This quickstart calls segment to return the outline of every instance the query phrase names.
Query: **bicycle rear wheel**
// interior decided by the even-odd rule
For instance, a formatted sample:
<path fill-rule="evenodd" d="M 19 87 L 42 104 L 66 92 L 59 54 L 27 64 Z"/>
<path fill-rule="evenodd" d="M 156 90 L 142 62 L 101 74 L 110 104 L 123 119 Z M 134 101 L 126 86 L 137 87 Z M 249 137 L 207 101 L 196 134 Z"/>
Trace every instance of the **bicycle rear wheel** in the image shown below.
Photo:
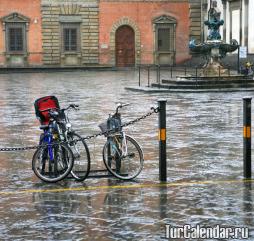
<path fill-rule="evenodd" d="M 138 143 L 131 137 L 127 135 L 125 136 L 126 140 L 126 144 L 123 137 L 121 134 L 116 134 L 108 139 L 103 148 L 103 160 L 106 167 L 111 174 L 120 179 L 125 180 L 129 180 L 135 178 L 141 171 L 143 167 L 144 158 L 143 157 L 143 153 Z"/>
<path fill-rule="evenodd" d="M 86 179 L 89 173 L 90 169 L 90 155 L 88 147 L 85 141 L 80 139 L 82 139 L 82 137 L 74 132 L 71 132 L 67 134 L 68 141 L 69 143 L 68 144 L 73 153 L 74 159 L 74 164 L 71 173 L 74 178 L 78 181 L 82 181 Z"/>
<path fill-rule="evenodd" d="M 39 147 L 34 154 L 32 161 L 32 168 L 36 176 L 40 178 L 42 180 L 46 182 L 53 183 L 61 180 L 65 178 L 70 172 L 73 166 L 73 161 L 74 161 L 72 152 L 69 147 L 64 144 L 52 144 L 52 146 L 51 147 L 45 146 Z"/>

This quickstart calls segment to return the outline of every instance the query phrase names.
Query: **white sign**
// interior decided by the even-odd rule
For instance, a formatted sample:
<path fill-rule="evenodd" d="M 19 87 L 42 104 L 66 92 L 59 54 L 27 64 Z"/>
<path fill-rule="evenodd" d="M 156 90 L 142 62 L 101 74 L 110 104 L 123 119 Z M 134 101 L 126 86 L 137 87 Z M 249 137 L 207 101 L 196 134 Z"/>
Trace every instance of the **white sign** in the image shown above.
<path fill-rule="evenodd" d="M 101 44 L 101 49 L 107 49 L 108 48 L 108 44 L 104 43 Z"/>
<path fill-rule="evenodd" d="M 247 47 L 245 46 L 240 46 L 239 51 L 239 58 L 247 58 Z"/>

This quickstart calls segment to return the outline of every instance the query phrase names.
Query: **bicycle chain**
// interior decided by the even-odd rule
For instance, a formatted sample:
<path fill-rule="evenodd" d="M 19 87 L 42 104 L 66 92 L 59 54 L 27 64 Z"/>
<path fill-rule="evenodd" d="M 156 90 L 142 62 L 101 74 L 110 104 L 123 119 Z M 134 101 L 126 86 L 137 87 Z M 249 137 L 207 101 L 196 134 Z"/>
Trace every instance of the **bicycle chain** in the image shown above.
<path fill-rule="evenodd" d="M 37 149 L 41 147 L 57 145 L 65 143 L 74 142 L 72 141 L 63 141 L 59 142 L 56 142 L 52 144 L 46 144 L 33 146 L 21 147 L 14 147 L 10 148 L 8 147 L 4 148 L 0 148 L 0 152 L 7 152 L 20 151 L 24 151 L 28 150 Z M 126 127 L 130 125 L 134 124 L 140 121 L 145 119 L 155 113 L 158 113 L 159 111 L 159 107 L 156 108 L 152 107 L 151 110 L 153 110 L 140 117 L 128 122 L 121 125 L 121 128 Z M 118 131 L 112 129 L 110 130 L 109 130 L 84 137 L 74 140 L 76 142 L 84 140 L 87 140 L 95 138 L 99 136 L 112 134 Z"/>

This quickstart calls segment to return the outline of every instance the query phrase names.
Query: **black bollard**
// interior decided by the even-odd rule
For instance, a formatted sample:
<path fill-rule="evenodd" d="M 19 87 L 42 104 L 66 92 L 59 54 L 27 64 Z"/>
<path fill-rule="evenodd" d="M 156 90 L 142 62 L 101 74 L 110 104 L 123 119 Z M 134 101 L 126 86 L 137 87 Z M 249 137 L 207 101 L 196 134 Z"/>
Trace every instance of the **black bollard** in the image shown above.
<path fill-rule="evenodd" d="M 139 65 L 139 88 L 141 85 L 141 67 Z"/>
<path fill-rule="evenodd" d="M 148 66 L 148 87 L 150 87 L 150 66 Z"/>
<path fill-rule="evenodd" d="M 251 178 L 251 99 L 253 98 L 249 97 L 244 97 L 243 100 L 243 116 L 244 114 L 243 121 L 243 166 L 244 178 Z"/>
<path fill-rule="evenodd" d="M 160 82 L 158 80 L 158 65 L 156 65 L 156 83 Z"/>
<path fill-rule="evenodd" d="M 166 146 L 166 100 L 162 99 L 160 99 L 159 101 L 158 99 L 159 113 L 159 180 L 163 182 L 166 182 L 167 180 L 167 173 Z"/>
<path fill-rule="evenodd" d="M 159 69 L 158 73 L 159 77 L 159 86 L 161 83 L 161 66 L 159 64 Z"/>
<path fill-rule="evenodd" d="M 173 68 L 172 67 L 170 68 L 171 74 L 171 79 L 173 75 Z"/>

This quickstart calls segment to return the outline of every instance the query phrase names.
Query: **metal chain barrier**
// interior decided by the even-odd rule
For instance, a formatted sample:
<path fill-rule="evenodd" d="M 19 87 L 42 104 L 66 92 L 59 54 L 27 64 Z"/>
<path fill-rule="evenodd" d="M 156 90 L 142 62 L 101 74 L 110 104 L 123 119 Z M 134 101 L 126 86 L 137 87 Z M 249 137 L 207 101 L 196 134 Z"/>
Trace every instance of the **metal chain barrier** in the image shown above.
<path fill-rule="evenodd" d="M 23 147 L 12 147 L 0 148 L 0 152 L 5 152 L 24 151 L 29 150 L 36 149 L 50 145 L 53 146 L 53 145 L 57 145 L 65 143 L 73 142 L 73 141 L 63 141 L 59 142 L 56 142 L 52 144 L 47 144 L 31 146 Z M 155 108 L 153 107 L 152 106 L 151 111 L 140 117 L 128 122 L 121 125 L 121 128 L 126 127 L 130 125 L 132 125 L 140 121 L 145 119 L 155 113 L 158 113 L 159 111 L 159 107 Z M 112 134 L 117 132 L 116 130 L 112 129 L 102 132 L 101 132 L 74 140 L 74 142 L 79 142 L 77 141 L 87 140 L 98 137 L 103 135 L 107 135 Z"/>

